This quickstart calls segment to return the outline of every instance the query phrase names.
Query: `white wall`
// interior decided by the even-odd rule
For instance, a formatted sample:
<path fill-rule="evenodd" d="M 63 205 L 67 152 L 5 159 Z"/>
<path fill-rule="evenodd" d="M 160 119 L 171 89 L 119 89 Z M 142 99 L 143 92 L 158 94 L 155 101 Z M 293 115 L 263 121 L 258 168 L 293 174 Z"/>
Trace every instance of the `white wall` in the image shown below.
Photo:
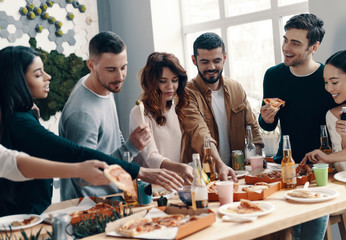
<path fill-rule="evenodd" d="M 171 0 L 167 1 L 157 0 L 151 0 L 152 27 L 153 29 L 154 47 L 155 51 L 173 53 L 179 60 L 182 66 L 184 66 L 184 59 L 183 38 L 182 27 L 180 12 L 180 5 L 179 0 Z"/>
<path fill-rule="evenodd" d="M 138 72 L 144 65 L 149 54 L 154 51 L 154 46 L 152 25 L 150 4 L 150 0 L 116 0 L 100 0 L 98 4 L 100 31 L 110 30 L 118 34 L 124 41 L 127 46 L 128 60 L 128 74 L 123 88 L 120 93 L 117 93 L 115 98 L 119 117 L 120 127 L 126 139 L 128 136 L 129 114 L 137 99 L 141 91 L 141 87 L 136 77 Z"/>
<path fill-rule="evenodd" d="M 320 62 L 325 63 L 326 59 L 334 53 L 340 50 L 345 50 L 346 48 L 346 0 L 332 0 L 328 1 L 324 0 L 310 0 L 309 5 L 310 13 L 313 13 L 324 21 L 326 32 L 325 36 L 319 49 L 315 56 L 315 60 Z"/>

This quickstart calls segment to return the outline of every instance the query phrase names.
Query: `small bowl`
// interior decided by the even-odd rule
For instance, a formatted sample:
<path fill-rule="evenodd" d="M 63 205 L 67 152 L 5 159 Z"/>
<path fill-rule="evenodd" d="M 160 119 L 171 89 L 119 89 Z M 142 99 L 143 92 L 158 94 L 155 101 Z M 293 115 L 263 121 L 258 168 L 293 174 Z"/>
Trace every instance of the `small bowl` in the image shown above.
<path fill-rule="evenodd" d="M 185 185 L 178 193 L 178 195 L 181 201 L 185 203 L 186 205 L 191 206 L 192 206 L 191 193 L 191 185 Z"/>

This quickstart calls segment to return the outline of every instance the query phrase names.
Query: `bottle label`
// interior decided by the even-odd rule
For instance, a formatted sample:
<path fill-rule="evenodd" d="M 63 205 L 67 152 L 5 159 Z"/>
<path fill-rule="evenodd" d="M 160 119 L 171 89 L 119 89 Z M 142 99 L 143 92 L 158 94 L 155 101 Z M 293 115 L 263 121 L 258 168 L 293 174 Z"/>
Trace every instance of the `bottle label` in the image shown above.
<path fill-rule="evenodd" d="M 211 172 L 210 168 L 209 163 L 203 163 L 203 169 L 205 173 L 210 173 Z"/>
<path fill-rule="evenodd" d="M 287 165 L 282 167 L 282 180 L 284 183 L 289 182 L 293 184 L 296 184 L 296 174 L 295 165 Z"/>
<path fill-rule="evenodd" d="M 197 208 L 207 208 L 208 206 L 208 194 L 207 187 L 205 186 L 201 187 L 198 187 L 192 190 L 192 195 L 194 195 L 194 203 Z"/>
<path fill-rule="evenodd" d="M 199 208 L 207 208 L 208 206 L 208 200 L 200 200 L 202 201 L 197 200 L 196 203 L 196 207 Z"/>

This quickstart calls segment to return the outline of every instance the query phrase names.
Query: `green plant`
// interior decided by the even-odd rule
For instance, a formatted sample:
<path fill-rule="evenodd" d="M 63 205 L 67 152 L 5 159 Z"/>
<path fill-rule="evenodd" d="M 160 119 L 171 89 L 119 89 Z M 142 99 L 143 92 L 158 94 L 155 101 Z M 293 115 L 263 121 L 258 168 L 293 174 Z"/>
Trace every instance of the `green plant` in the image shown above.
<path fill-rule="evenodd" d="M 36 47 L 36 42 L 35 38 L 31 38 L 29 42 L 31 46 L 39 52 L 41 57 L 44 64 L 45 71 L 51 75 L 50 92 L 46 99 L 39 100 L 35 100 L 35 102 L 40 109 L 41 118 L 44 120 L 49 120 L 50 116 L 55 115 L 57 112 L 62 110 L 73 88 L 79 79 L 89 72 L 84 60 L 74 54 L 72 54 L 67 57 L 65 55 L 61 54 L 54 50 L 49 53 L 41 49 Z"/>
<path fill-rule="evenodd" d="M 43 238 L 41 235 L 42 228 L 35 234 L 30 233 L 29 237 L 23 229 L 21 229 L 21 233 L 22 237 L 17 238 L 19 237 L 13 235 L 13 231 L 10 227 L 10 231 L 8 232 L 4 232 L 5 235 L 0 236 L 0 240 L 40 240 L 38 239 L 42 240 Z M 45 240 L 51 240 L 52 236 L 52 235 L 48 230 L 47 233 L 49 237 L 44 239 Z"/>
<path fill-rule="evenodd" d="M 74 235 L 78 240 L 78 238 L 82 238 L 100 233 L 105 232 L 105 230 L 107 223 L 133 214 L 131 207 L 127 205 L 126 204 L 123 215 L 119 214 L 115 209 L 111 215 L 111 216 L 101 214 L 97 214 L 87 217 L 89 218 L 82 217 L 82 221 L 73 225 L 73 231 Z"/>

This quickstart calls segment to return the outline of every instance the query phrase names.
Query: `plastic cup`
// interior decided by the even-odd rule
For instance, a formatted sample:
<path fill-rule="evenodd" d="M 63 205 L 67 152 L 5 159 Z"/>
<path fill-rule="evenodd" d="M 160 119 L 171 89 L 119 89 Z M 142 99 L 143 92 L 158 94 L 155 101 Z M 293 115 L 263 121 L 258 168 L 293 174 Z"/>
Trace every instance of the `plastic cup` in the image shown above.
<path fill-rule="evenodd" d="M 264 158 L 261 156 L 254 156 L 249 158 L 250 160 L 250 162 L 252 170 L 253 171 L 260 168 L 263 168 L 263 162 Z"/>
<path fill-rule="evenodd" d="M 329 164 L 314 164 L 313 167 L 313 169 L 317 185 L 318 186 L 326 186 L 328 182 L 328 172 Z"/>
<path fill-rule="evenodd" d="M 217 191 L 220 204 L 221 205 L 234 202 L 233 201 L 233 181 L 218 181 L 220 182 L 216 182 Z"/>

